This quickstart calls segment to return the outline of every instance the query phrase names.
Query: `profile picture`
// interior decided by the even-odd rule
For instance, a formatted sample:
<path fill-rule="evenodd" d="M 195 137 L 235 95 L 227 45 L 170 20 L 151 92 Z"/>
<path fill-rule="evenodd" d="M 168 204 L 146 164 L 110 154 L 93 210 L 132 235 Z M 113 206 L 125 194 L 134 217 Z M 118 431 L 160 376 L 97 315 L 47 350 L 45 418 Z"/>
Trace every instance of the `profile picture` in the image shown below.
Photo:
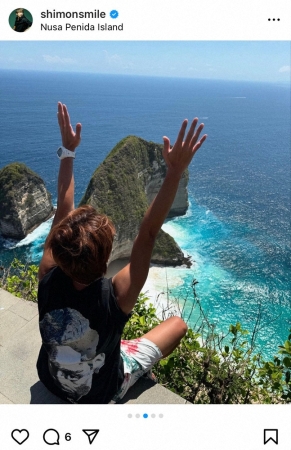
<path fill-rule="evenodd" d="M 33 19 L 31 13 L 27 10 L 23 8 L 18 8 L 14 10 L 10 13 L 9 19 L 9 23 L 12 29 L 17 32 L 25 32 L 29 30 L 32 25 L 33 21 Z"/>

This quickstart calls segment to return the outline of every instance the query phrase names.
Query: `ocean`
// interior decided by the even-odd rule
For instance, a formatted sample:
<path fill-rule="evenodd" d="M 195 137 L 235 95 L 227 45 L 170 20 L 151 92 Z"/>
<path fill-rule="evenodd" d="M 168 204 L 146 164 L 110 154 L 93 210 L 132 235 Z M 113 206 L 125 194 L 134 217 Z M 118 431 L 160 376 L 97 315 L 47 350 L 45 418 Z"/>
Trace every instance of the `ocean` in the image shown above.
<path fill-rule="evenodd" d="M 131 134 L 162 144 L 162 136 L 167 135 L 173 143 L 183 119 L 198 116 L 204 123 L 208 139 L 191 162 L 189 186 L 189 208 L 186 215 L 167 221 L 163 228 L 174 237 L 185 253 L 191 255 L 193 263 L 191 269 L 180 268 L 154 269 L 151 283 L 165 292 L 170 299 L 186 300 L 186 317 L 192 306 L 191 282 L 194 278 L 198 281 L 196 292 L 209 319 L 222 333 L 226 333 L 230 324 L 241 322 L 243 327 L 252 330 L 259 314 L 261 318 L 257 345 L 266 357 L 271 357 L 285 340 L 291 327 L 290 210 L 290 86 L 281 84 L 106 75 L 10 71 L 0 71 L 1 111 L 0 168 L 14 161 L 22 161 L 42 177 L 55 202 L 58 165 L 56 150 L 61 143 L 57 123 L 57 101 L 61 101 L 68 106 L 73 124 L 83 123 L 82 142 L 78 149 L 75 164 L 76 204 L 79 202 L 95 169 L 119 140 Z M 42 225 L 22 241 L 0 240 L 0 262 L 7 265 L 15 255 L 37 263 L 41 256 L 43 242 L 50 227 L 50 222 Z M 188 323 L 193 326 L 196 320 L 195 312 Z"/>

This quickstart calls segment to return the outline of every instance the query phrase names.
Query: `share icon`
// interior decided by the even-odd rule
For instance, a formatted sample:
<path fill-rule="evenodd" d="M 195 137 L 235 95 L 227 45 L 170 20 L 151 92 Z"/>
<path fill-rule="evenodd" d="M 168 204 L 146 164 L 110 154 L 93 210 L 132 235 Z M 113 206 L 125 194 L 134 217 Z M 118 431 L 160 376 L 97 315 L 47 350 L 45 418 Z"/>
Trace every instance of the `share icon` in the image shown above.
<path fill-rule="evenodd" d="M 82 431 L 86 434 L 89 440 L 89 444 L 91 445 L 99 432 L 99 430 L 95 429 L 83 429 Z"/>

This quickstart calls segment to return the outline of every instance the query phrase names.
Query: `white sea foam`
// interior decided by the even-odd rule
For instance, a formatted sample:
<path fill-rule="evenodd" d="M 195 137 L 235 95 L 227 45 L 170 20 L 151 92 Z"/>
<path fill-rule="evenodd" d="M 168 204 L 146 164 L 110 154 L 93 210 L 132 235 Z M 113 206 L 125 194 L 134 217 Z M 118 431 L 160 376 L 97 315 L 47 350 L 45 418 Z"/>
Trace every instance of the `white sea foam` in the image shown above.
<path fill-rule="evenodd" d="M 53 218 L 51 218 L 47 220 L 47 221 L 43 223 L 30 233 L 23 239 L 14 246 L 16 247 L 20 247 L 26 245 L 27 245 L 34 243 L 38 243 L 39 245 L 39 242 L 44 240 L 44 238 L 48 233 L 51 227 L 52 222 Z"/>
<path fill-rule="evenodd" d="M 188 270 L 183 268 L 163 267 L 154 266 L 150 268 L 147 280 L 141 291 L 146 294 L 149 299 L 149 303 L 152 303 L 156 308 L 158 317 L 162 319 L 166 318 L 162 315 L 167 313 L 179 315 L 179 309 L 172 296 L 171 295 L 171 290 L 179 286 L 183 286 L 183 271 Z"/>
<path fill-rule="evenodd" d="M 175 220 L 165 223 L 162 227 L 163 230 L 174 238 L 180 247 L 186 250 L 187 250 L 187 246 L 189 245 L 189 226 L 187 229 L 187 221 L 185 224 Z"/>
<path fill-rule="evenodd" d="M 30 233 L 23 239 L 19 241 L 11 238 L 1 238 L 1 244 L 5 249 L 10 250 L 31 244 L 39 245 L 43 243 L 50 230 L 53 218 L 53 217 L 40 225 Z"/>

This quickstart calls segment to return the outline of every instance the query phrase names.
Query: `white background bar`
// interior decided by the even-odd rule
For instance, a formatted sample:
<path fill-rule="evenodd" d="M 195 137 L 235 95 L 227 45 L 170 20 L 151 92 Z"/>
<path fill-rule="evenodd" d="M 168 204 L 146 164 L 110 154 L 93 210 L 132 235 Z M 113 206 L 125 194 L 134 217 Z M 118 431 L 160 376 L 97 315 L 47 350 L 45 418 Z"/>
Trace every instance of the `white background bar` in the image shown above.
<path fill-rule="evenodd" d="M 42 406 L 21 405 L 17 407 L 3 404 L 0 408 L 1 416 L 1 427 L 0 436 L 1 448 L 8 450 L 18 448 L 32 450 L 42 450 L 52 448 L 78 450 L 92 449 L 105 450 L 137 450 L 178 450 L 184 448 L 191 450 L 213 450 L 217 449 L 230 450 L 275 450 L 291 450 L 290 406 L 286 405 L 163 405 L 49 405 Z M 43 439 L 44 432 L 49 429 L 55 429 L 59 435 L 59 444 L 54 447 L 45 443 Z M 29 438 L 20 446 L 11 438 L 11 432 L 15 429 L 21 430 L 26 429 L 30 433 Z M 271 440 L 264 445 L 264 430 L 275 430 L 278 429 L 278 445 Z M 83 429 L 100 430 L 91 446 Z M 53 432 L 46 435 L 47 440 L 57 440 L 57 434 Z M 276 436 L 275 431 L 268 431 L 266 437 Z M 147 419 L 142 416 L 148 414 Z M 65 435 L 71 440 L 66 440 Z"/>
<path fill-rule="evenodd" d="M 33 19 L 33 25 L 29 32 L 22 33 L 21 37 L 10 28 L 8 21 L 9 14 L 15 9 L 19 7 L 19 2 L 3 2 L 0 21 L 1 40 L 66 40 L 231 40 L 291 40 L 291 25 L 290 0 L 246 0 L 242 2 L 230 0 L 203 0 L 195 2 L 191 0 L 168 1 L 162 0 L 148 0 L 144 2 L 129 0 L 91 1 L 61 1 L 51 0 L 38 2 L 31 0 L 27 0 L 20 5 L 31 12 Z M 74 19 L 67 18 L 61 19 L 41 18 L 41 13 L 48 10 L 67 13 L 99 10 L 106 13 L 106 18 L 86 19 L 82 18 Z M 73 31 L 71 27 L 66 31 L 66 24 L 80 26 L 89 24 L 94 26 L 94 30 Z M 123 30 L 115 31 L 104 31 L 98 30 L 98 25 L 123 25 Z M 41 30 L 41 25 L 61 25 L 63 29 L 54 31 Z M 109 12 L 113 10 L 117 10 L 119 14 L 117 19 L 112 19 Z"/>

